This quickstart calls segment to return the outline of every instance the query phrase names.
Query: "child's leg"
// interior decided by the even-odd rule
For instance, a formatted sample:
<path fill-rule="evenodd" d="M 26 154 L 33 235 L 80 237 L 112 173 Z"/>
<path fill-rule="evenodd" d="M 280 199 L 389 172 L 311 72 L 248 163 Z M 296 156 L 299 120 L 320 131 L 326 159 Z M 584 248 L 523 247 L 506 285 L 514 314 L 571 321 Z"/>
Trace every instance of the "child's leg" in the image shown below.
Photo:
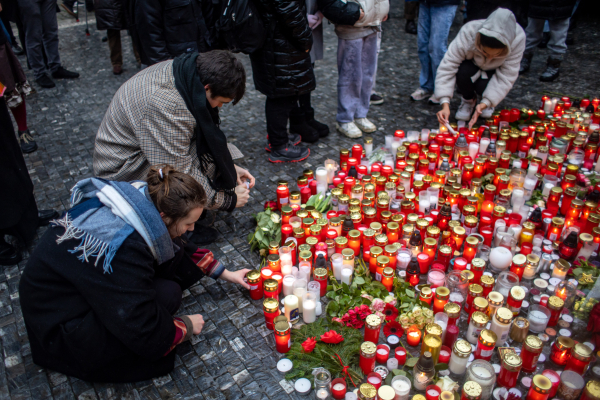
<path fill-rule="evenodd" d="M 27 123 L 25 97 L 26 96 L 22 95 L 23 101 L 18 107 L 10 109 L 17 123 L 18 127 L 18 131 L 21 132 L 27 131 L 28 127 Z"/>
<path fill-rule="evenodd" d="M 337 86 L 338 92 L 338 108 L 336 120 L 340 123 L 348 123 L 354 120 L 360 96 L 362 78 L 361 55 L 362 53 L 363 39 L 350 40 L 338 39 L 338 52 L 337 56 L 338 66 L 338 82 Z"/>
<path fill-rule="evenodd" d="M 378 30 L 377 35 L 377 60 L 380 51 L 382 36 L 382 32 Z M 371 91 L 371 95 L 375 93 L 377 69 L 377 62 L 376 60 L 375 71 L 375 72 L 373 76 L 373 82 Z"/>
<path fill-rule="evenodd" d="M 374 33 L 362 39 L 363 41 L 361 59 L 362 75 L 362 79 L 360 92 L 360 96 L 356 112 L 355 118 L 366 118 L 369 108 L 371 91 L 374 83 L 374 79 L 377 67 L 378 41 L 377 33 Z"/>
<path fill-rule="evenodd" d="M 460 65 L 456 75 L 456 79 L 457 91 L 461 94 L 464 99 L 468 100 L 472 100 L 475 96 L 475 84 L 471 78 L 479 71 L 479 67 L 474 64 L 472 60 L 465 60 Z"/>
<path fill-rule="evenodd" d="M 558 60 L 562 60 L 563 57 L 567 50 L 566 39 L 569 26 L 570 18 L 566 18 L 561 20 L 549 21 L 550 29 L 550 39 L 548 43 L 547 47 L 550 51 L 550 58 Z"/>
<path fill-rule="evenodd" d="M 418 54 L 421 66 L 420 77 L 419 79 L 420 87 L 430 92 L 432 92 L 434 88 L 434 82 L 431 71 L 431 62 L 429 49 L 431 24 L 430 13 L 432 7 L 423 2 L 419 7 L 418 30 Z"/>

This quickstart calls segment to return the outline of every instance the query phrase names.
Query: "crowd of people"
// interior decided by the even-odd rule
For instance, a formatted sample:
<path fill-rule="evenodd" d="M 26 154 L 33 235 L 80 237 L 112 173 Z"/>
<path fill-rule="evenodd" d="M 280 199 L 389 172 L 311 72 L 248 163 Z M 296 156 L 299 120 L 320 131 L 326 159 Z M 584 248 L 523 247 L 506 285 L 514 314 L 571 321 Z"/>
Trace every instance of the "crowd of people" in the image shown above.
<path fill-rule="evenodd" d="M 233 162 L 243 156 L 220 129 L 219 108 L 228 103 L 237 104 L 246 90 L 246 70 L 230 48 L 249 49 L 255 88 L 267 97 L 265 103 L 268 157 L 271 162 L 296 162 L 306 159 L 311 152 L 299 142 L 313 143 L 329 134 L 329 126 L 316 120 L 310 96 L 317 84 L 313 64 L 323 58 L 323 19 L 336 24 L 338 68 L 336 130 L 352 139 L 377 129 L 367 117 L 370 105 L 384 102 L 374 91 L 382 28 L 389 15 L 389 0 L 236 0 L 234 5 L 249 10 L 232 31 L 221 1 L 96 0 L 85 5 L 96 12 L 97 29 L 106 31 L 114 75 L 123 73 L 121 31 L 129 30 L 137 63 L 145 68 L 122 85 L 113 98 L 96 135 L 93 165 L 95 178 L 82 179 L 72 190 L 71 209 L 60 217 L 55 210 L 38 210 L 23 154 L 38 149 L 26 123 L 26 96 L 34 92 L 16 55 L 25 53 L 39 89 L 55 87 L 54 79 L 74 79 L 80 75 L 63 67 L 59 56 L 56 0 L 0 0 L 0 80 L 4 101 L 0 103 L 0 186 L 0 265 L 14 265 L 21 261 L 20 249 L 4 240 L 9 234 L 22 243 L 31 243 L 39 226 L 53 222 L 30 257 L 20 282 L 20 298 L 35 364 L 84 379 L 96 381 L 134 381 L 164 375 L 174 367 L 174 347 L 203 329 L 202 315 L 173 316 L 179 308 L 182 292 L 206 275 L 249 287 L 243 278 L 247 270 L 229 271 L 208 251 L 198 247 L 215 239 L 216 231 L 200 222 L 209 210 L 231 211 L 246 204 L 256 181 L 250 172 Z M 437 115 L 441 124 L 448 124 L 455 85 L 462 98 L 455 118 L 474 124 L 479 116 L 488 117 L 508 93 L 519 75 L 528 71 L 534 50 L 544 38 L 544 24 L 548 21 L 550 58 L 540 80 L 555 80 L 566 49 L 569 21 L 578 0 L 529 0 L 528 10 L 518 1 L 466 0 L 467 21 L 448 47 L 448 35 L 460 0 L 406 1 L 406 32 L 416 34 L 421 68 L 419 87 L 410 97 L 443 106 Z M 65 1 L 59 7 L 75 16 L 74 1 Z M 11 21 L 16 24 L 22 49 L 12 31 Z M 18 136 L 14 131 L 9 109 L 18 125 Z M 257 34 L 242 35 L 245 28 Z"/>

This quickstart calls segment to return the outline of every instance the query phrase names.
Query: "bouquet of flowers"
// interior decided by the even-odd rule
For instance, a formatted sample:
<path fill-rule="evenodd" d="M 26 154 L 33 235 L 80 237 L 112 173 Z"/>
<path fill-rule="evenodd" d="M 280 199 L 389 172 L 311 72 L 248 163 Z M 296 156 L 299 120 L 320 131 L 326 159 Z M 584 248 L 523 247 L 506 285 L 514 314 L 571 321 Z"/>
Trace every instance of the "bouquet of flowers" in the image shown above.
<path fill-rule="evenodd" d="M 403 313 L 399 316 L 398 320 L 404 330 L 408 329 L 410 326 L 414 325 L 418 326 L 422 331 L 427 323 L 434 323 L 434 315 L 432 310 L 427 308 L 422 307 L 417 305 L 413 307 L 411 311 Z"/>

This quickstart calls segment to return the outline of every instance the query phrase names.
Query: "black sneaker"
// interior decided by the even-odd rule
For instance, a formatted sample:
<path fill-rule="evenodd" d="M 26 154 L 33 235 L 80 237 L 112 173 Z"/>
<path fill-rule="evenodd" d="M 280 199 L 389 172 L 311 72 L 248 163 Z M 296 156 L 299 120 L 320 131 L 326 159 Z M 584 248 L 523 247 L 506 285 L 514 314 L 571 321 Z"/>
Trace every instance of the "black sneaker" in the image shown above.
<path fill-rule="evenodd" d="M 41 78 L 36 78 L 36 83 L 43 88 L 53 88 L 56 86 L 52 79 L 47 75 L 45 74 L 40 77 Z"/>
<path fill-rule="evenodd" d="M 314 108 L 313 110 L 305 112 L 306 120 L 307 123 L 319 133 L 320 138 L 325 138 L 323 137 L 329 136 L 328 135 L 330 131 L 329 126 L 325 124 L 316 120 L 314 117 Z"/>
<path fill-rule="evenodd" d="M 417 26 L 414 20 L 407 20 L 406 23 L 405 28 L 405 32 L 411 34 L 417 34 Z"/>
<path fill-rule="evenodd" d="M 384 98 L 375 93 L 372 93 L 370 97 L 370 105 L 380 105 L 384 103 Z"/>
<path fill-rule="evenodd" d="M 73 72 L 65 69 L 64 67 L 60 66 L 56 71 L 52 72 L 52 77 L 56 79 L 74 79 L 79 77 L 80 75 L 79 73 Z"/>
<path fill-rule="evenodd" d="M 318 141 L 320 137 L 319 132 L 306 122 L 304 115 L 298 117 L 290 116 L 290 121 L 289 132 L 299 134 L 303 142 L 310 143 L 314 143 Z"/>
<path fill-rule="evenodd" d="M 309 157 L 310 153 L 310 149 L 298 146 L 294 146 L 290 141 L 288 144 L 277 148 L 273 148 L 269 156 L 269 161 L 274 163 L 291 162 L 297 162 L 302 161 Z"/>
<path fill-rule="evenodd" d="M 295 147 L 296 146 L 301 143 L 301 139 L 300 135 L 292 133 L 288 134 L 288 141 L 292 143 Z M 271 146 L 269 142 L 268 141 L 268 135 L 267 137 L 267 143 L 265 147 L 265 149 L 267 152 L 271 152 Z"/>
<path fill-rule="evenodd" d="M 0 265 L 7 266 L 12 266 L 18 264 L 22 259 L 20 251 L 10 244 L 4 241 L 4 239 L 0 239 Z"/>
<path fill-rule="evenodd" d="M 70 15 L 75 18 L 78 16 L 76 10 L 72 7 L 74 6 L 70 6 L 64 3 L 61 3 L 60 6 Z"/>
<path fill-rule="evenodd" d="M 562 60 L 554 59 L 548 57 L 546 69 L 539 77 L 539 80 L 543 82 L 551 82 L 555 80 L 559 77 L 561 61 Z"/>
<path fill-rule="evenodd" d="M 25 131 L 19 131 L 19 142 L 23 153 L 31 153 L 37 150 L 38 147 L 36 142 L 31 135 L 29 131 L 29 130 Z"/>
<path fill-rule="evenodd" d="M 52 209 L 47 209 L 45 210 L 38 210 L 38 226 L 45 226 L 49 224 L 51 220 L 56 219 L 61 215 L 56 210 Z"/>

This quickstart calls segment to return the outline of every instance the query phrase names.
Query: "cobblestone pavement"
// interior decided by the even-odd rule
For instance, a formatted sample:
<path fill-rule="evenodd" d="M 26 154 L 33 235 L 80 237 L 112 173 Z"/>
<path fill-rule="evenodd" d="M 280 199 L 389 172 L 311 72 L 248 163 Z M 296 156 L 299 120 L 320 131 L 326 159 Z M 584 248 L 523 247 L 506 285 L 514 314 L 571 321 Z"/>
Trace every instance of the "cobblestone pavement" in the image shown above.
<path fill-rule="evenodd" d="M 0 269 L 0 399 L 193 398 L 209 400 L 264 399 L 281 400 L 293 398 L 275 366 L 277 360 L 272 333 L 265 328 L 260 301 L 252 301 L 245 290 L 206 278 L 185 293 L 181 313 L 202 313 L 206 322 L 202 334 L 177 348 L 177 365 L 170 375 L 149 381 L 131 384 L 90 384 L 34 365 L 19 303 L 18 283 L 28 255 L 25 251 L 25 260 L 17 266 Z M 63 12 L 61 16 L 60 42 L 63 65 L 81 73 L 80 80 L 58 81 L 56 89 L 40 90 L 28 100 L 29 124 L 39 145 L 37 152 L 25 156 L 33 182 L 39 207 L 64 210 L 68 207 L 69 190 L 75 182 L 92 175 L 92 156 L 95 134 L 113 95 L 120 85 L 137 72 L 128 37 L 123 32 L 126 73 L 118 77 L 112 74 L 107 44 L 100 42 L 105 33 L 96 31 L 91 19 L 91 36 L 85 37 L 85 25 L 74 25 Z M 304 168 L 314 168 L 328 158 L 337 159 L 339 147 L 349 147 L 353 142 L 334 132 L 336 103 L 336 54 L 337 42 L 332 25 L 325 23 L 325 60 L 316 63 L 318 86 L 312 97 L 318 118 L 330 125 L 332 132 L 329 137 L 312 146 L 310 159 L 300 164 L 276 165 L 268 163 L 264 149 L 265 140 L 264 97 L 255 91 L 251 79 L 245 97 L 236 107 L 226 106 L 222 113 L 222 126 L 230 141 L 238 146 L 246 156 L 241 165 L 248 167 L 258 180 L 248 205 L 231 213 L 216 213 L 214 225 L 221 233 L 210 249 L 230 270 L 257 265 L 258 257 L 250 252 L 245 238 L 254 228 L 251 213 L 262 210 L 264 201 L 274 199 L 276 181 L 280 179 L 294 180 Z M 436 107 L 409 102 L 409 95 L 418 85 L 419 62 L 416 53 L 416 37 L 403 32 L 402 2 L 393 0 L 390 20 L 385 23 L 379 64 L 377 89 L 385 98 L 384 105 L 372 107 L 369 116 L 380 129 L 373 135 L 377 144 L 383 142 L 383 135 L 398 129 L 434 128 Z M 528 75 L 519 79 L 515 87 L 503 104 L 509 106 L 532 107 L 538 104 L 541 90 L 546 90 L 573 95 L 600 94 L 597 69 L 600 64 L 598 45 L 600 23 L 596 22 L 581 22 L 577 32 L 575 45 L 570 48 L 559 80 L 555 83 L 540 83 L 536 77 L 543 69 L 547 51 L 539 51 Z M 459 14 L 452 28 L 451 37 L 457 34 L 462 18 Z M 251 70 L 248 57 L 241 56 L 249 74 Z"/>

